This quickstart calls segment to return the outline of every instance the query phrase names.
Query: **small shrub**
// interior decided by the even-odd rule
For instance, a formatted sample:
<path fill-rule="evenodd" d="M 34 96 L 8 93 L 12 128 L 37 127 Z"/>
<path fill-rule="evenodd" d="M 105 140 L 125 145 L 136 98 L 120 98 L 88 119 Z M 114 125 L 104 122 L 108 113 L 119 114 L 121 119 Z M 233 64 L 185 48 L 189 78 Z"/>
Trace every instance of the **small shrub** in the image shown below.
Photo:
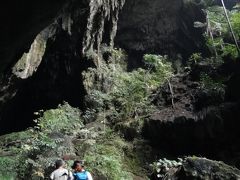
<path fill-rule="evenodd" d="M 111 122 L 115 121 L 115 123 L 119 121 L 124 121 L 130 119 L 135 119 L 139 120 L 143 118 L 151 112 L 155 108 L 151 104 L 149 97 L 153 91 L 166 81 L 166 79 L 172 76 L 173 70 L 171 65 L 168 61 L 167 56 L 154 55 L 150 54 L 146 54 L 144 57 L 144 61 L 149 69 L 143 69 L 139 68 L 131 72 L 127 72 L 124 65 L 123 66 L 124 58 L 121 51 L 119 53 L 115 48 L 113 51 L 109 50 L 112 54 L 108 59 L 114 59 L 113 64 L 111 60 L 109 63 L 103 63 L 96 69 L 90 68 L 85 72 L 83 73 L 85 89 L 86 88 L 89 94 L 86 97 L 87 105 L 89 108 L 86 114 L 92 116 L 86 116 L 87 118 L 94 117 L 93 112 L 106 112 Z"/>
<path fill-rule="evenodd" d="M 237 59 L 239 55 L 238 52 L 238 51 L 235 45 L 231 44 L 225 44 L 225 47 L 224 45 L 222 56 L 230 56 L 231 59 Z"/>
<path fill-rule="evenodd" d="M 206 90 L 210 95 L 211 93 L 211 97 L 219 98 L 217 99 L 219 100 L 223 100 L 225 95 L 225 90 L 224 79 L 214 79 L 209 76 L 206 74 L 201 74 L 200 79 L 201 88 L 204 90 Z"/>
<path fill-rule="evenodd" d="M 202 54 L 200 53 L 193 53 L 190 57 L 188 63 L 189 61 L 189 65 L 194 65 L 198 63 L 203 60 Z"/>
<path fill-rule="evenodd" d="M 42 116 L 36 120 L 37 124 L 36 128 L 40 129 L 40 131 L 46 134 L 48 133 L 57 132 L 61 132 L 66 134 L 70 134 L 74 133 L 75 128 L 77 130 L 82 128 L 83 127 L 83 123 L 81 119 L 81 112 L 76 108 L 71 107 L 66 101 L 63 105 L 59 105 L 58 109 L 53 109 L 45 111 Z"/>
<path fill-rule="evenodd" d="M 165 79 L 171 77 L 173 75 L 173 71 L 172 64 L 171 65 L 170 61 L 167 56 L 156 55 L 150 54 L 145 54 L 143 58 L 144 58 L 144 62 L 148 65 L 148 70 L 150 70 L 151 72 L 152 68 L 154 68 L 154 72 L 153 70 L 152 74 L 155 75 L 158 80 L 159 83 L 164 82 Z"/>
<path fill-rule="evenodd" d="M 206 74 L 201 74 L 200 81 L 202 88 L 204 88 L 210 90 L 214 90 L 223 91 L 225 89 L 225 85 L 223 84 L 223 80 L 215 80 Z"/>
<path fill-rule="evenodd" d="M 3 180 L 12 180 L 16 179 L 17 174 L 16 170 L 17 164 L 18 166 L 18 162 L 15 158 L 7 157 L 0 157 L 0 179 Z"/>
<path fill-rule="evenodd" d="M 170 169 L 175 168 L 179 168 L 181 165 L 182 167 L 183 159 L 179 158 L 175 161 L 176 160 L 169 160 L 165 158 L 163 159 L 161 159 L 156 162 L 154 162 L 154 163 L 150 165 L 152 167 L 153 171 L 153 172 L 158 178 L 162 178 L 166 177 L 166 176 Z"/>
<path fill-rule="evenodd" d="M 223 7 L 219 6 L 211 6 L 206 9 L 206 11 L 208 19 L 208 23 L 207 32 L 205 33 L 206 39 L 206 44 L 213 55 L 218 56 L 228 56 L 233 59 L 235 59 L 240 56 L 236 46 L 236 45 L 233 40 L 232 34 L 226 18 L 223 12 L 224 12 Z M 237 41 L 239 40 L 240 34 L 240 13 L 237 11 L 233 10 L 228 12 L 230 18 L 230 22 L 232 26 L 234 35 L 235 35 Z"/>
<path fill-rule="evenodd" d="M 84 126 L 81 118 L 81 114 L 79 110 L 70 106 L 69 104 L 65 103 L 63 105 L 59 105 L 58 109 L 53 109 L 45 111 L 46 112 L 41 111 L 35 114 L 43 115 L 36 120 L 37 124 L 36 127 L 23 132 L 15 133 L 10 134 L 0 138 L 2 140 L 0 146 L 4 151 L 4 147 L 10 144 L 13 146 L 7 149 L 12 153 L 16 153 L 16 158 L 9 159 L 0 157 L 0 176 L 7 177 L 13 173 L 15 173 L 18 179 L 43 179 L 46 175 L 47 170 L 51 167 L 53 162 L 58 158 L 64 155 L 72 153 L 71 143 L 69 144 L 66 139 L 67 138 L 71 139 L 70 137 L 78 132 Z M 7 174 L 9 169 L 10 173 L 9 175 Z M 5 167 L 7 168 L 5 171 Z M 1 171 L 4 173 L 3 175 Z"/>
<path fill-rule="evenodd" d="M 231 20 L 234 31 L 235 32 L 238 39 L 240 39 L 240 12 L 235 12 L 237 13 L 233 13 L 232 17 L 231 15 Z"/>
<path fill-rule="evenodd" d="M 123 179 L 128 180 L 132 180 L 132 177 L 128 171 L 127 167 L 123 166 L 126 164 L 124 160 L 124 153 L 123 149 L 125 144 L 119 137 L 114 135 L 113 133 L 109 132 L 110 133 L 106 133 L 104 137 L 102 137 L 100 141 L 93 145 L 93 147 L 85 153 L 84 159 L 85 159 L 87 166 L 88 170 L 96 174 L 100 174 L 108 179 L 116 180 Z M 105 136 L 108 140 L 107 142 L 105 138 L 104 139 Z"/>

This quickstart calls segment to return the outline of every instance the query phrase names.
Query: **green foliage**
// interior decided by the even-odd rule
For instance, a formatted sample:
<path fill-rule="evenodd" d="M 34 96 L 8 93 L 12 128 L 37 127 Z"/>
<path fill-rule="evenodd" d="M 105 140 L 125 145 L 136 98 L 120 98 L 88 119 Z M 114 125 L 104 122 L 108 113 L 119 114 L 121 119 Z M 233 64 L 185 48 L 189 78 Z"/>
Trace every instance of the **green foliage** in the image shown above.
<path fill-rule="evenodd" d="M 210 25 L 212 29 L 211 29 L 215 35 L 215 32 L 218 32 L 227 33 L 228 29 L 228 26 L 227 21 L 225 16 L 223 7 L 219 6 L 211 6 L 207 8 L 207 13 L 209 20 Z"/>
<path fill-rule="evenodd" d="M 152 104 L 150 96 L 157 88 L 173 75 L 173 70 L 171 64 L 166 56 L 154 55 L 148 54 L 143 57 L 147 67 L 146 69 L 139 68 L 130 72 L 126 71 L 121 55 L 110 55 L 108 63 L 102 63 L 97 69 L 90 68 L 85 72 L 83 74 L 85 87 L 88 93 L 86 97 L 87 105 L 89 109 L 85 112 L 84 117 L 87 121 L 96 120 L 105 124 L 117 125 L 129 122 L 131 122 L 131 128 L 135 123 L 134 128 L 138 129 L 138 126 L 141 126 L 142 119 L 149 115 L 155 108 Z M 136 157 L 130 153 L 126 157 L 125 152 L 126 148 L 123 141 L 117 136 L 108 133 L 94 144 L 84 154 L 84 158 L 87 163 L 87 167 L 92 173 L 101 174 L 109 179 L 117 180 L 122 179 L 132 179 L 131 172 L 139 172 L 140 163 L 137 157 Z M 121 51 L 114 50 L 114 54 L 121 54 Z M 131 169 L 128 170 L 129 166 Z"/>
<path fill-rule="evenodd" d="M 67 134 L 72 134 L 74 129 L 79 129 L 83 127 L 83 123 L 80 116 L 81 116 L 79 109 L 71 107 L 68 103 L 65 102 L 63 105 L 58 105 L 60 106 L 56 109 L 53 109 L 45 111 L 42 116 L 36 120 L 37 124 L 36 128 L 42 130 L 40 131 L 46 133 L 44 134 L 55 132 L 61 132 Z"/>
<path fill-rule="evenodd" d="M 0 175 L 0 179 L 3 180 L 15 180 L 15 177 L 14 177 L 10 175 L 8 176 L 9 175 L 4 176 Z"/>
<path fill-rule="evenodd" d="M 85 72 L 83 74 L 85 87 L 88 91 L 88 95 L 86 99 L 89 108 L 86 114 L 93 116 L 93 113 L 90 113 L 91 109 L 95 112 L 100 112 L 104 111 L 109 114 L 111 114 L 110 121 L 123 121 L 129 119 L 140 119 L 144 117 L 154 108 L 151 104 L 149 97 L 153 91 L 163 83 L 168 78 L 173 75 L 173 70 L 166 56 L 154 55 L 149 54 L 144 56 L 144 60 L 149 69 L 142 69 L 140 68 L 131 72 L 127 72 L 124 67 L 122 59 L 115 59 L 125 56 L 117 55 L 113 55 L 115 60 L 113 61 L 116 63 L 102 63 L 101 66 L 96 69 L 90 68 Z M 121 51 L 114 50 L 114 54 L 121 54 Z M 87 118 L 91 118 L 88 115 Z"/>
<path fill-rule="evenodd" d="M 60 105 L 57 109 L 48 110 L 44 112 L 39 113 L 40 116 L 37 121 L 37 127 L 21 133 L 11 134 L 7 136 L 1 137 L 1 146 L 12 144 L 16 141 L 21 141 L 21 143 L 16 145 L 22 150 L 17 155 L 19 156 L 9 159 L 0 159 L 0 178 L 10 180 L 10 176 L 7 172 L 15 173 L 13 174 L 17 176 L 12 179 L 46 179 L 52 170 L 52 165 L 58 158 L 76 152 L 67 148 L 69 148 L 64 140 L 66 138 L 72 137 L 72 133 L 70 133 L 64 127 L 59 120 L 63 120 L 63 122 L 71 131 L 75 131 L 79 135 L 79 130 L 83 130 L 81 125 L 80 129 L 74 129 L 74 123 L 78 123 L 81 122 L 79 111 L 65 103 L 64 105 Z M 96 139 L 88 139 L 91 143 L 83 145 L 84 141 L 77 145 L 70 147 L 74 148 L 80 147 L 83 158 L 87 163 L 87 169 L 95 175 L 103 175 L 99 177 L 106 177 L 115 180 L 124 179 L 131 180 L 134 166 L 138 166 L 134 168 L 136 169 L 140 167 L 136 158 L 131 155 L 131 159 L 124 155 L 125 151 L 128 147 L 127 143 L 118 135 L 114 133 L 107 128 L 102 132 L 94 132 L 98 136 L 92 136 Z M 142 172 L 139 169 L 135 172 Z M 128 168 L 131 163 L 131 169 Z M 93 133 L 89 129 L 89 133 Z M 18 139 L 22 137 L 22 141 Z M 130 154 L 131 150 L 127 152 Z M 86 148 L 83 152 L 82 150 Z"/>
<path fill-rule="evenodd" d="M 161 62 L 162 56 L 151 54 L 145 54 L 144 56 L 144 60 L 146 64 L 155 65 L 156 65 Z"/>
<path fill-rule="evenodd" d="M 216 54 L 223 57 L 228 56 L 232 58 L 232 59 L 236 59 L 239 55 L 235 44 L 234 44 L 232 35 L 226 18 L 224 12 L 223 8 L 219 6 L 211 6 L 206 9 L 206 11 L 208 19 L 208 24 L 206 36 L 206 44 L 211 52 L 216 55 Z M 228 13 L 230 17 L 230 22 L 233 28 L 234 33 L 237 39 L 238 40 L 239 40 L 240 34 L 240 13 L 235 11 L 228 11 Z"/>
<path fill-rule="evenodd" d="M 128 73 L 124 72 L 118 75 L 115 80 L 116 80 L 116 84 L 115 84 L 113 89 L 110 93 L 113 99 L 113 103 L 115 104 L 116 111 L 121 113 L 120 116 L 122 116 L 122 119 L 130 117 L 137 116 L 138 114 L 138 110 L 147 108 L 148 105 L 150 105 L 147 99 L 148 92 L 147 91 L 147 81 L 145 85 L 144 80 L 144 71 L 140 68 L 139 70 Z"/>
<path fill-rule="evenodd" d="M 158 83 L 160 83 L 164 81 L 167 78 L 171 77 L 173 75 L 173 71 L 172 64 L 171 65 L 170 61 L 167 56 L 156 55 L 150 54 L 145 54 L 144 57 L 144 61 L 149 67 L 150 72 L 154 67 L 154 72 L 152 74 Z"/>
<path fill-rule="evenodd" d="M 126 62 L 125 62 L 127 57 L 126 52 L 124 50 L 120 49 L 119 49 L 113 48 L 115 49 L 110 49 L 110 52 L 109 52 L 111 55 L 109 59 L 111 60 L 108 60 L 112 63 L 116 64 L 120 64 L 123 69 L 126 70 Z"/>
<path fill-rule="evenodd" d="M 25 172 L 20 176 L 25 177 L 27 174 L 26 168 L 31 172 L 31 176 L 38 177 L 44 177 L 45 169 L 49 168 L 56 159 L 66 154 L 71 153 L 71 147 L 65 145 L 65 138 L 67 134 L 71 136 L 76 134 L 80 129 L 84 127 L 79 109 L 71 107 L 66 101 L 63 105 L 59 105 L 57 109 L 51 109 L 44 112 L 40 111 L 41 112 L 35 114 L 43 115 L 36 120 L 37 125 L 36 125 L 35 129 L 32 129 L 32 138 L 26 143 L 22 145 L 23 154 L 22 157 L 25 157 Z M 45 157 L 45 155 L 50 154 L 50 157 Z"/>
<path fill-rule="evenodd" d="M 26 159 L 25 155 L 27 152 L 25 148 L 23 147 L 28 144 L 30 145 L 32 141 L 35 134 L 30 130 L 25 130 L 27 131 L 13 133 L 2 136 L 0 136 L 0 179 L 12 180 L 19 179 L 23 179 L 24 175 L 28 170 L 25 165 L 25 161 Z"/>
<path fill-rule="evenodd" d="M 36 155 L 47 152 L 48 151 L 57 148 L 57 142 L 49 137 L 48 135 L 42 132 L 40 132 L 36 134 L 34 138 L 31 139 L 30 143 L 25 144 L 22 146 L 23 152 L 34 158 L 36 157 Z"/>
<path fill-rule="evenodd" d="M 235 12 L 237 13 L 233 13 L 231 17 L 231 20 L 234 32 L 235 32 L 238 40 L 240 39 L 240 12 Z"/>
<path fill-rule="evenodd" d="M 0 137 L 0 176 L 8 177 L 8 171 L 4 169 L 6 166 L 10 172 L 14 168 L 12 172 L 16 175 L 18 179 L 26 179 L 26 177 L 33 179 L 43 179 L 46 175 L 46 171 L 51 167 L 55 160 L 62 156 L 67 154 L 72 153 L 71 144 L 66 144 L 70 139 L 69 137 L 74 135 L 83 127 L 83 123 L 80 116 L 80 111 L 76 108 L 71 107 L 69 104 L 65 103 L 63 105 L 59 105 L 58 109 L 53 109 L 45 111 L 46 112 L 41 111 L 37 113 L 40 117 L 36 120 L 37 126 L 24 132 L 14 133 Z M 10 154 L 12 158 L 8 159 L 1 157 L 1 154 Z M 6 172 L 5 174 L 1 174 L 1 171 Z"/>
<path fill-rule="evenodd" d="M 201 86 L 201 88 L 206 90 L 215 94 L 218 94 L 222 97 L 220 98 L 224 98 L 225 92 L 225 90 L 224 79 L 214 79 L 212 78 L 206 74 L 201 74 L 200 80 Z"/>
<path fill-rule="evenodd" d="M 32 133 L 30 130 L 25 130 L 27 131 L 20 132 L 16 132 L 9 134 L 1 136 L 0 137 L 0 156 L 1 154 L 1 149 L 4 153 L 4 151 L 9 151 L 15 155 L 17 155 L 22 152 L 22 145 L 26 143 L 27 143 L 27 141 L 31 140 L 33 134 Z"/>
<path fill-rule="evenodd" d="M 225 56 L 230 56 L 230 58 L 234 59 L 238 58 L 239 54 L 238 56 L 238 51 L 235 45 L 231 44 L 225 44 L 222 55 Z"/>
<path fill-rule="evenodd" d="M 215 0 L 202 0 L 202 3 L 205 4 L 203 5 L 207 7 L 208 6 L 212 5 L 214 1 Z"/>
<path fill-rule="evenodd" d="M 201 54 L 202 53 L 194 53 L 190 56 L 189 60 L 189 64 L 192 65 L 196 64 L 203 60 L 203 58 Z"/>
<path fill-rule="evenodd" d="M 16 159 L 8 157 L 0 157 L 0 179 L 3 180 L 12 180 L 16 179 L 17 174 L 16 173 L 16 169 L 18 162 L 17 163 Z"/>
<path fill-rule="evenodd" d="M 118 136 L 111 133 L 106 136 L 108 140 L 107 142 L 106 139 L 102 138 L 99 142 L 93 145 L 90 150 L 87 151 L 84 158 L 86 161 L 88 170 L 97 174 L 101 174 L 102 175 L 108 179 L 117 180 L 123 179 L 128 180 L 132 180 L 132 176 L 131 175 L 125 167 L 124 156 L 125 158 L 123 149 L 125 143 Z"/>
<path fill-rule="evenodd" d="M 169 171 L 170 169 L 175 168 L 179 168 L 183 163 L 183 159 L 179 158 L 178 159 L 177 161 L 173 160 L 169 160 L 165 158 L 163 159 L 161 159 L 156 162 L 155 162 L 150 166 L 153 168 L 153 172 L 156 173 L 156 174 L 158 178 L 162 178 L 166 177 L 166 175 Z"/>
<path fill-rule="evenodd" d="M 190 57 L 187 64 L 190 66 L 192 66 L 202 63 L 210 65 L 216 68 L 217 67 L 218 67 L 223 64 L 223 58 L 221 56 L 213 57 L 202 57 L 202 54 L 200 53 L 193 53 Z"/>

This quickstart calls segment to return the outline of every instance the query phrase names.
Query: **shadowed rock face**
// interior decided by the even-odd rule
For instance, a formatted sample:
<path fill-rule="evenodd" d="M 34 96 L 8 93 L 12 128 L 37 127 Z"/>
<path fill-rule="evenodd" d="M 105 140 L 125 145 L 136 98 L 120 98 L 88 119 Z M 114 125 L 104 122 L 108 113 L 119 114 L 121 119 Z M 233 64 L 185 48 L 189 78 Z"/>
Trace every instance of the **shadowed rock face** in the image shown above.
<path fill-rule="evenodd" d="M 175 155 L 184 155 L 188 154 L 206 156 L 213 159 L 219 159 L 240 168 L 240 160 L 239 153 L 240 149 L 239 142 L 240 132 L 239 134 L 240 118 L 240 107 L 239 86 L 239 70 L 240 64 L 238 61 L 234 62 L 229 62 L 229 58 L 227 62 L 217 69 L 210 66 L 203 65 L 197 65 L 197 69 L 202 69 L 201 73 L 193 68 L 193 71 L 187 75 L 177 75 L 170 80 L 173 92 L 173 100 L 174 104 L 172 104 L 172 97 L 168 83 L 161 87 L 153 102 L 158 106 L 158 110 L 154 113 L 145 122 L 143 133 L 146 138 L 149 139 L 153 146 L 160 149 L 164 149 L 168 152 L 170 152 Z M 207 72 L 209 76 L 214 77 L 221 75 L 224 77 L 232 77 L 224 83 L 226 84 L 225 94 L 220 93 L 217 88 L 213 91 L 202 88 L 199 82 L 199 76 L 202 72 Z"/>
<path fill-rule="evenodd" d="M 46 0 L 41 1 L 33 0 L 27 0 L 23 2 L 15 0 L 11 0 L 5 2 L 1 4 L 0 11 L 0 16 L 2 20 L 1 24 L 2 24 L 0 32 L 0 72 L 2 72 L 6 67 L 10 66 L 20 58 L 23 52 L 28 50 L 33 40 L 38 33 L 52 22 L 67 1 L 65 0 L 54 0 L 50 1 Z"/>
<path fill-rule="evenodd" d="M 220 161 L 215 161 L 204 158 L 194 157 L 188 157 L 183 160 L 182 164 L 177 166 L 178 167 L 171 167 L 167 169 L 165 174 L 164 175 L 164 179 L 168 179 L 175 180 L 175 179 L 180 180 L 202 180 L 211 179 L 218 180 L 225 179 L 238 180 L 240 177 L 240 173 L 239 169 L 230 166 Z M 154 173 L 151 178 L 152 180 L 156 180 L 160 179 Z"/>
<path fill-rule="evenodd" d="M 0 78 L 0 106 L 3 101 L 7 101 L 7 95 L 10 99 L 14 93 L 12 92 L 5 96 L 7 88 L 8 89 L 18 81 L 22 79 L 26 79 L 32 75 L 37 69 L 44 56 L 46 55 L 45 51 L 48 47 L 47 41 L 51 37 L 60 41 L 64 39 L 60 36 L 61 32 L 66 32 L 67 39 L 71 39 L 67 43 L 71 48 L 71 52 L 68 54 L 74 54 L 78 53 L 80 57 L 90 51 L 98 50 L 104 38 L 104 42 L 112 46 L 114 37 L 116 33 L 118 16 L 120 10 L 124 4 L 124 0 L 106 0 L 94 1 L 88 0 L 79 2 L 75 0 L 65 2 L 63 1 L 40 2 L 36 1 L 28 1 L 23 4 L 13 1 L 1 6 L 1 17 L 3 17 L 3 27 L 0 31 Z M 12 10 L 13 12 L 8 15 L 7 10 Z M 12 67 L 14 72 L 14 76 L 12 73 Z"/>
<path fill-rule="evenodd" d="M 0 118 L 4 125 L 0 127 L 0 133 L 5 133 L 2 131 L 20 130 L 32 124 L 33 112 L 43 108 L 53 108 L 63 101 L 67 101 L 74 106 L 82 106 L 85 93 L 82 83 L 82 78 L 81 74 L 83 70 L 90 66 L 94 66 L 96 62 L 91 62 L 86 60 L 85 56 L 93 56 L 99 49 L 102 42 L 113 47 L 113 40 L 116 33 L 118 14 L 124 3 L 124 0 L 102 0 L 100 1 L 72 1 L 67 3 L 56 17 L 51 19 L 50 23 L 35 39 L 23 55 L 20 53 L 19 61 L 15 64 L 16 58 L 5 59 L 8 63 L 5 70 L 7 72 L 0 82 Z M 10 123 L 5 123 L 14 121 L 17 121 L 16 126 L 12 127 Z"/>
<path fill-rule="evenodd" d="M 119 19 L 118 31 L 116 39 L 116 44 L 129 52 L 130 60 L 130 66 L 140 65 L 141 55 L 145 53 L 168 54 L 175 57 L 177 53 L 181 53 L 183 56 L 187 56 L 193 52 L 201 50 L 203 43 L 202 34 L 201 30 L 194 28 L 193 25 L 195 21 L 205 22 L 205 18 L 200 8 L 197 4 L 185 3 L 181 0 L 147 0 L 149 1 L 141 0 L 127 0 Z M 140 53 L 140 59 L 138 57 Z"/>
<path fill-rule="evenodd" d="M 15 96 L 19 87 L 19 81 L 24 82 L 12 74 L 12 68 L 16 63 L 22 56 L 24 52 L 28 52 L 36 36 L 46 27 L 51 23 L 52 23 L 63 7 L 64 7 L 67 0 L 50 0 L 52 1 L 44 0 L 40 1 L 34 0 L 19 1 L 15 0 L 12 0 L 1 3 L 0 10 L 1 23 L 2 25 L 0 31 L 0 110 L 0 119 L 1 125 L 0 132 L 3 134 L 7 123 L 11 127 L 15 127 L 22 126 L 19 124 L 14 124 L 16 121 L 26 123 L 26 126 L 28 126 L 32 123 L 26 121 L 20 117 L 18 113 L 13 109 L 9 109 L 9 115 L 13 116 L 15 113 L 15 120 L 11 119 L 11 117 L 4 120 L 2 118 L 3 116 L 3 104 L 8 101 Z M 22 108 L 26 102 L 24 98 L 19 105 L 19 111 L 27 109 L 22 109 Z M 37 69 L 29 67 L 26 72 L 32 69 Z M 34 64 L 39 64 L 39 62 L 35 62 Z M 23 72 L 22 77 L 26 75 Z M 37 40 L 35 45 L 38 45 Z M 4 108 L 8 109 L 10 106 Z M 29 62 L 30 64 L 34 62 Z"/>
<path fill-rule="evenodd" d="M 225 0 L 224 2 L 227 8 L 229 9 L 233 8 L 233 6 L 237 5 L 235 4 L 240 2 L 238 1 L 240 0 Z M 215 4 L 222 5 L 221 0 L 215 0 Z"/>
<path fill-rule="evenodd" d="M 112 47 L 118 24 L 120 27 L 118 33 L 117 43 L 130 51 L 130 62 L 135 62 L 131 60 L 131 56 L 134 55 L 140 59 L 143 51 L 148 52 L 164 53 L 179 52 L 175 49 L 183 49 L 188 52 L 187 44 L 191 48 L 196 46 L 200 33 L 191 31 L 193 22 L 202 17 L 198 7 L 190 5 L 189 7 L 185 6 L 181 1 L 162 1 L 152 0 L 148 2 L 140 0 L 134 1 L 128 0 L 119 22 L 118 16 L 120 11 L 124 4 L 125 0 L 75 1 L 43 1 L 39 2 L 30 0 L 23 3 L 12 1 L 0 7 L 0 11 L 4 26 L 1 30 L 1 38 L 0 45 L 1 49 L 0 72 L 0 102 L 1 122 L 9 118 L 13 121 L 18 119 L 20 127 L 24 118 L 27 122 L 33 117 L 28 115 L 21 117 L 22 112 L 32 112 L 42 108 L 53 107 L 65 100 L 69 101 L 70 105 L 81 106 L 83 98 L 85 92 L 82 85 L 81 73 L 84 68 L 94 65 L 92 62 L 86 62 L 84 56 L 94 55 L 94 51 L 98 51 L 101 43 L 105 43 Z M 183 42 L 176 39 L 180 36 L 190 34 L 182 40 L 189 39 Z M 187 13 L 193 14 L 192 18 L 187 17 L 185 10 L 188 9 Z M 23 102 L 30 105 L 18 107 Z M 12 111 L 11 118 L 7 116 Z M 197 40 L 192 40 L 193 37 L 197 37 Z M 9 9 L 13 13 L 8 13 Z"/>

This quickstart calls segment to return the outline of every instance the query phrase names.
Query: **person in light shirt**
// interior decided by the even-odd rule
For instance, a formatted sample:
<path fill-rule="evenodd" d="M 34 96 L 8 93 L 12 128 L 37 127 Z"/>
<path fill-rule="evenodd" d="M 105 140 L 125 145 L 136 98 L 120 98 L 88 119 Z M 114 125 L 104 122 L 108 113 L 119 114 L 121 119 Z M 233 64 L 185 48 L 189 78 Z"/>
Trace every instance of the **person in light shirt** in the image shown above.
<path fill-rule="evenodd" d="M 56 170 L 55 170 L 51 173 L 50 178 L 52 180 L 72 180 L 74 179 L 72 173 L 66 169 L 64 168 L 65 164 L 63 160 L 57 160 L 55 163 Z"/>

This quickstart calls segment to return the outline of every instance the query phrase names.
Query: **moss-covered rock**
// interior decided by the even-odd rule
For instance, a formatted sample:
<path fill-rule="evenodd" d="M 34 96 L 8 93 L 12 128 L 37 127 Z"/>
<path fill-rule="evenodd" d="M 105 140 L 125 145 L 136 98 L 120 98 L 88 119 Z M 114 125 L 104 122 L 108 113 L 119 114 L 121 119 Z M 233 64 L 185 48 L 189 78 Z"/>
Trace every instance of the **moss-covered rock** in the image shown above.
<path fill-rule="evenodd" d="M 156 175 L 152 175 L 153 179 L 159 179 L 160 177 L 167 180 L 172 180 L 176 179 L 181 180 L 224 180 L 222 179 L 231 180 L 238 180 L 240 177 L 240 170 L 236 168 L 230 166 L 222 162 L 211 160 L 205 158 L 195 157 L 186 157 L 183 161 L 181 158 L 179 162 L 165 159 L 163 160 L 159 160 L 159 162 L 155 163 L 156 171 Z"/>
<path fill-rule="evenodd" d="M 240 179 L 240 170 L 236 168 L 230 166 L 222 162 L 210 160 L 205 158 L 192 157 L 188 157 L 183 164 L 183 168 L 181 172 L 182 173 L 181 177 L 182 179 L 186 178 L 191 179 L 200 179 L 205 180 L 209 179 L 214 180 L 219 180 L 226 179 L 236 180 Z"/>

